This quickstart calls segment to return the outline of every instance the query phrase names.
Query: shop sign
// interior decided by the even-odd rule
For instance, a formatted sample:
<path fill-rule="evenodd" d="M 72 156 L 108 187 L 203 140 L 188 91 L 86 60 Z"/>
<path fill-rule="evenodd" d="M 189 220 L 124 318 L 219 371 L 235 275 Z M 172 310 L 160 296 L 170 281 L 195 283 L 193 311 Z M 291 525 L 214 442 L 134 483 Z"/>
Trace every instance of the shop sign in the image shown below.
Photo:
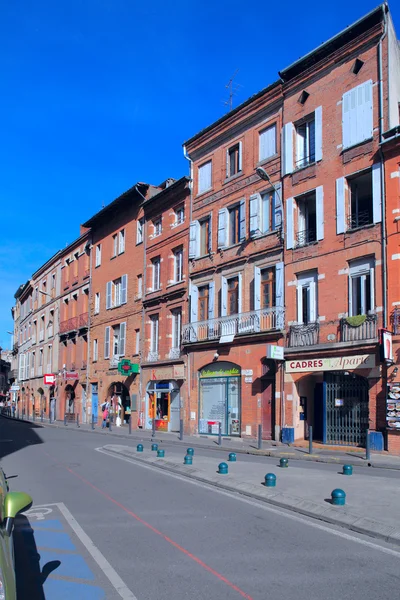
<path fill-rule="evenodd" d="M 20 391 L 20 386 L 18 385 L 12 385 L 10 389 L 10 391 L 14 392 L 15 391 Z"/>
<path fill-rule="evenodd" d="M 383 360 L 387 361 L 391 364 L 393 361 L 393 353 L 392 334 L 391 332 L 383 329 L 381 331 L 381 351 Z"/>
<path fill-rule="evenodd" d="M 308 359 L 300 360 L 291 360 L 285 362 L 286 373 L 326 371 L 346 370 L 361 369 L 371 369 L 376 366 L 375 355 L 371 354 L 364 355 L 357 355 L 340 357 Z"/>
<path fill-rule="evenodd" d="M 153 380 L 164 380 L 173 379 L 173 371 L 172 367 L 162 367 L 164 368 L 160 368 L 152 369 L 152 373 L 151 378 Z"/>
<path fill-rule="evenodd" d="M 245 376 L 252 376 L 253 374 L 253 370 L 251 369 L 243 369 L 242 371 L 242 375 Z"/>
<path fill-rule="evenodd" d="M 280 360 L 284 360 L 284 348 L 281 346 L 274 345 L 268 344 L 267 347 L 267 352 L 266 357 L 269 359 Z"/>
<path fill-rule="evenodd" d="M 209 365 L 200 370 L 200 378 L 223 377 L 227 377 L 231 376 L 236 377 L 241 375 L 241 369 L 235 365 L 229 362 L 221 361 Z"/>
<path fill-rule="evenodd" d="M 253 378 L 250 376 L 251 377 L 247 377 L 243 378 L 245 379 L 245 383 L 251 383 L 253 382 Z"/>
<path fill-rule="evenodd" d="M 173 379 L 184 379 L 185 377 L 185 369 L 183 364 L 181 365 L 174 365 L 173 368 Z"/>
<path fill-rule="evenodd" d="M 118 372 L 122 375 L 129 376 L 133 374 L 136 374 L 140 372 L 140 368 L 138 364 L 137 363 L 133 363 L 128 359 L 123 359 L 118 362 Z"/>
<path fill-rule="evenodd" d="M 68 380 L 78 380 L 79 378 L 79 374 L 78 372 L 66 371 L 65 374 L 65 379 Z"/>

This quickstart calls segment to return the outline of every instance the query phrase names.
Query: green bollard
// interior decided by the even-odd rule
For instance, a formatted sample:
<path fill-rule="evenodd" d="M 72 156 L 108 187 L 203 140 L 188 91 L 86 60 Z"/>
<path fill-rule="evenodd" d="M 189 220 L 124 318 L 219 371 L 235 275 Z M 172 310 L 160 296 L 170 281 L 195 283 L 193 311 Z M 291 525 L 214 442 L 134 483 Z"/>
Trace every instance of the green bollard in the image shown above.
<path fill-rule="evenodd" d="M 187 448 L 187 455 L 193 456 L 194 454 L 194 448 Z"/>
<path fill-rule="evenodd" d="M 353 473 L 353 469 L 352 465 L 343 465 L 343 475 L 352 475 Z"/>
<path fill-rule="evenodd" d="M 164 449 L 158 449 L 157 452 L 157 457 L 163 457 L 165 456 L 165 452 Z"/>
<path fill-rule="evenodd" d="M 265 475 L 265 486 L 268 487 L 275 487 L 276 485 L 276 475 L 271 473 L 269 473 Z"/>
<path fill-rule="evenodd" d="M 229 454 L 228 460 L 231 462 L 236 462 L 237 459 L 236 455 L 237 454 L 232 452 L 232 453 Z"/>
<path fill-rule="evenodd" d="M 184 464 L 187 465 L 191 465 L 193 461 L 192 455 L 187 454 L 184 458 Z"/>
<path fill-rule="evenodd" d="M 158 444 L 154 443 L 151 446 L 151 450 L 153 451 L 157 451 L 158 449 Z"/>
<path fill-rule="evenodd" d="M 143 446 L 142 444 L 138 444 L 137 447 L 137 452 L 143 452 Z"/>
<path fill-rule="evenodd" d="M 280 467 L 283 468 L 287 468 L 288 466 L 288 459 L 286 458 L 281 458 L 280 461 Z"/>
<path fill-rule="evenodd" d="M 223 462 L 219 464 L 218 469 L 218 473 L 221 474 L 228 474 L 228 464 Z"/>
<path fill-rule="evenodd" d="M 345 505 L 346 495 L 344 491 L 340 489 L 334 489 L 331 494 L 332 504 L 334 505 L 341 506 Z"/>

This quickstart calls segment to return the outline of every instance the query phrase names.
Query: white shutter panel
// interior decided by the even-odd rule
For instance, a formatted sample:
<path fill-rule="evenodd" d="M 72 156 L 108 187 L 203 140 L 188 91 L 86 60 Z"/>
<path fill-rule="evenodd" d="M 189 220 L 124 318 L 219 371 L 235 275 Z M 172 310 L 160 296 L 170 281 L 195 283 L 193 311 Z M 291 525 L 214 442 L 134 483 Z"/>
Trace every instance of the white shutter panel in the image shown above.
<path fill-rule="evenodd" d="M 260 223 L 261 213 L 261 195 L 257 193 L 250 196 L 250 236 L 253 237 L 261 233 Z"/>
<path fill-rule="evenodd" d="M 336 230 L 337 234 L 344 233 L 346 228 L 345 223 L 345 178 L 341 177 L 336 180 Z"/>
<path fill-rule="evenodd" d="M 371 79 L 360 86 L 360 92 L 361 107 L 358 107 L 357 115 L 359 124 L 359 132 L 360 136 L 358 140 L 359 141 L 367 140 L 373 136 L 373 84 Z"/>
<path fill-rule="evenodd" d="M 227 314 L 227 293 L 228 285 L 227 280 L 225 277 L 221 277 L 221 316 L 226 316 Z"/>
<path fill-rule="evenodd" d="M 377 223 L 381 222 L 382 218 L 382 207 L 381 184 L 381 163 L 374 163 L 372 167 L 372 185 L 373 207 L 373 222 Z"/>
<path fill-rule="evenodd" d="M 19 359 L 19 379 L 21 382 L 24 378 L 24 360 L 25 356 L 22 354 L 20 354 Z"/>
<path fill-rule="evenodd" d="M 230 161 L 229 148 L 227 148 L 226 151 L 226 177 L 227 179 L 230 175 Z"/>
<path fill-rule="evenodd" d="M 199 195 L 205 188 L 204 179 L 204 172 L 205 174 L 204 166 L 198 168 L 198 191 Z"/>
<path fill-rule="evenodd" d="M 282 228 L 283 224 L 283 210 L 281 196 L 281 185 L 277 184 L 275 187 L 275 191 L 273 195 L 273 199 L 272 216 L 273 221 L 272 225 L 274 230 Z"/>
<path fill-rule="evenodd" d="M 109 326 L 105 328 L 105 333 L 104 352 L 104 358 L 107 359 L 110 357 L 110 328 Z"/>
<path fill-rule="evenodd" d="M 280 262 L 275 265 L 275 286 L 276 292 L 275 305 L 277 309 L 276 320 L 276 328 L 280 330 L 284 329 L 284 262 Z"/>
<path fill-rule="evenodd" d="M 310 322 L 315 322 L 317 317 L 316 302 L 317 302 L 316 295 L 316 283 L 313 279 L 310 283 L 309 287 L 310 303 Z"/>
<path fill-rule="evenodd" d="M 318 106 L 315 111 L 315 160 L 318 161 L 322 160 L 322 106 Z"/>
<path fill-rule="evenodd" d="M 240 173 L 242 170 L 242 143 L 240 140 L 239 145 L 239 152 L 238 169 Z"/>
<path fill-rule="evenodd" d="M 375 288 L 374 273 L 374 269 L 372 266 L 370 269 L 370 289 L 371 309 L 374 313 L 375 311 Z"/>
<path fill-rule="evenodd" d="M 198 288 L 191 281 L 189 286 L 190 290 L 190 322 L 192 323 L 197 321 L 198 319 Z"/>
<path fill-rule="evenodd" d="M 242 273 L 238 273 L 238 314 L 241 314 L 242 312 Z"/>
<path fill-rule="evenodd" d="M 324 239 L 324 217 L 323 194 L 323 186 L 316 187 L 316 236 L 318 241 Z"/>
<path fill-rule="evenodd" d="M 209 294 L 208 303 L 209 301 L 208 310 L 208 318 L 213 320 L 214 316 L 214 312 L 215 292 L 215 285 L 213 281 L 209 283 Z"/>
<path fill-rule="evenodd" d="M 120 303 L 123 304 L 127 302 L 127 287 L 128 275 L 126 274 L 122 276 L 121 281 L 121 294 Z"/>
<path fill-rule="evenodd" d="M 200 225 L 198 221 L 195 221 L 190 224 L 189 235 L 189 258 L 195 258 L 199 255 L 199 251 L 200 235 L 199 236 Z"/>
<path fill-rule="evenodd" d="M 267 136 L 268 130 L 266 130 L 259 133 L 259 161 L 263 160 L 268 156 L 267 151 Z"/>
<path fill-rule="evenodd" d="M 261 271 L 259 267 L 255 267 L 254 270 L 254 310 L 259 310 L 261 307 Z"/>
<path fill-rule="evenodd" d="M 354 316 L 353 314 L 352 295 L 352 282 L 353 280 L 351 276 L 349 276 L 348 279 L 348 298 L 349 312 L 349 316 Z"/>
<path fill-rule="evenodd" d="M 223 248 L 227 246 L 227 228 L 228 210 L 225 208 L 218 210 L 218 248 Z"/>
<path fill-rule="evenodd" d="M 126 322 L 124 322 L 120 324 L 120 330 L 119 337 L 118 352 L 119 356 L 124 356 L 125 354 L 126 333 Z"/>
<path fill-rule="evenodd" d="M 106 285 L 106 309 L 110 309 L 112 306 L 112 281 L 108 281 Z"/>
<path fill-rule="evenodd" d="M 352 108 L 351 110 L 352 100 L 354 103 L 354 95 L 353 90 L 351 90 L 342 95 L 342 142 L 344 148 L 348 147 L 352 145 L 351 134 Z"/>
<path fill-rule="evenodd" d="M 294 201 L 293 197 L 286 200 L 286 222 L 287 234 L 286 245 L 287 249 L 292 249 L 294 246 Z"/>
<path fill-rule="evenodd" d="M 246 205 L 245 200 L 241 200 L 240 202 L 239 213 L 239 220 L 240 224 L 239 233 L 239 237 L 240 241 L 244 241 L 246 238 Z"/>
<path fill-rule="evenodd" d="M 25 357 L 25 362 L 26 360 L 25 367 L 25 379 L 29 379 L 31 377 L 30 370 L 30 353 L 28 352 Z"/>
<path fill-rule="evenodd" d="M 284 125 L 282 132 L 283 151 L 282 170 L 283 175 L 293 172 L 293 123 L 290 122 Z"/>

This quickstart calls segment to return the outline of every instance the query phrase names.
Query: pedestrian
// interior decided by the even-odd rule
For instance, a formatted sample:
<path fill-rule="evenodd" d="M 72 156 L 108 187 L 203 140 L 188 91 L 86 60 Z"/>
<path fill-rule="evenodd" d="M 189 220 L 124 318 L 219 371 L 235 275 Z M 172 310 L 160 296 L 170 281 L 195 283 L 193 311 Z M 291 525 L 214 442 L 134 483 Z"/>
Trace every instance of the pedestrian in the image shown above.
<path fill-rule="evenodd" d="M 109 408 L 105 407 L 102 414 L 103 421 L 102 424 L 102 429 L 106 428 L 107 424 L 108 413 L 108 409 Z"/>

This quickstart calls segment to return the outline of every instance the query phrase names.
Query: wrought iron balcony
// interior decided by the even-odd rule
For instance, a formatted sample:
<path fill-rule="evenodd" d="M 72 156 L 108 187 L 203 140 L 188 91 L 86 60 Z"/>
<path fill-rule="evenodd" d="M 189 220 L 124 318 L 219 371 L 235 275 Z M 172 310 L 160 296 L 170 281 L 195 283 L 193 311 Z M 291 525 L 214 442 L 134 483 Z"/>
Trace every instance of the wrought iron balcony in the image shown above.
<path fill-rule="evenodd" d="M 178 346 L 178 348 L 171 348 L 169 352 L 169 358 L 172 359 L 179 359 L 181 355 L 181 350 Z"/>
<path fill-rule="evenodd" d="M 396 307 L 393 311 L 391 318 L 392 329 L 394 334 L 400 334 L 400 308 Z"/>
<path fill-rule="evenodd" d="M 297 232 L 296 237 L 296 247 L 302 247 L 315 242 L 317 241 L 316 234 L 316 230 L 314 229 L 309 228 L 302 231 Z"/>
<path fill-rule="evenodd" d="M 373 223 L 372 214 L 370 211 L 361 211 L 363 212 L 356 213 L 348 217 L 347 226 L 348 224 L 348 230 L 352 230 L 364 227 Z"/>
<path fill-rule="evenodd" d="M 278 330 L 284 329 L 284 309 L 280 307 L 274 307 L 233 315 L 225 316 L 207 320 L 190 323 L 183 326 L 182 338 L 184 343 L 193 343 L 201 341 L 214 340 L 218 339 L 225 335 L 241 335 Z"/>
<path fill-rule="evenodd" d="M 88 312 L 81 314 L 79 317 L 78 325 L 80 329 L 87 328 L 88 326 L 89 319 L 88 314 Z"/>
<path fill-rule="evenodd" d="M 378 333 L 377 324 L 377 315 L 375 314 L 365 315 L 365 320 L 359 324 L 354 324 L 346 318 L 342 318 L 340 322 L 340 326 L 341 342 L 349 342 L 376 339 Z"/>
<path fill-rule="evenodd" d="M 60 325 L 60 334 L 76 331 L 78 328 L 78 317 L 73 317 L 69 319 L 61 322 Z"/>
<path fill-rule="evenodd" d="M 158 351 L 150 351 L 147 356 L 147 362 L 155 362 L 159 360 L 159 355 Z"/>
<path fill-rule="evenodd" d="M 293 348 L 298 347 L 302 347 L 313 346 L 319 343 L 319 322 L 313 322 L 312 323 L 291 325 L 289 331 L 288 346 Z"/>

